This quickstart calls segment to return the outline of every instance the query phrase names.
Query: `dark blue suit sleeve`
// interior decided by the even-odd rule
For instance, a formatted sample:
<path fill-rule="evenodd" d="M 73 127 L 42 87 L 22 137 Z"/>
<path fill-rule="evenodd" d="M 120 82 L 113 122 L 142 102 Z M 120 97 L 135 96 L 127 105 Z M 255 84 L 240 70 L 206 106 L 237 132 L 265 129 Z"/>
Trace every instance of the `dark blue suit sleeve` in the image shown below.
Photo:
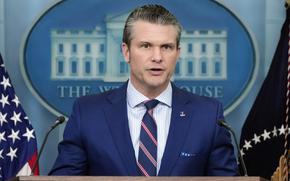
<path fill-rule="evenodd" d="M 215 135 L 214 133 L 213 143 L 211 147 L 211 152 L 208 161 L 207 175 L 226 176 L 226 175 L 230 176 L 234 176 L 238 175 L 238 171 L 236 159 L 234 155 L 234 150 L 233 146 L 231 142 L 231 136 L 228 130 L 227 130 L 217 124 L 215 126 Z M 223 119 L 223 111 L 222 106 L 223 105 L 219 104 L 217 112 L 217 116 L 216 121 Z"/>
<path fill-rule="evenodd" d="M 64 133 L 63 141 L 60 142 L 58 146 L 58 156 L 52 169 L 49 174 L 50 175 L 87 175 L 87 157 L 83 146 L 82 143 L 81 135 L 82 133 L 80 128 L 79 107 L 78 101 L 76 101 L 73 107 L 73 111 L 66 126 Z"/>

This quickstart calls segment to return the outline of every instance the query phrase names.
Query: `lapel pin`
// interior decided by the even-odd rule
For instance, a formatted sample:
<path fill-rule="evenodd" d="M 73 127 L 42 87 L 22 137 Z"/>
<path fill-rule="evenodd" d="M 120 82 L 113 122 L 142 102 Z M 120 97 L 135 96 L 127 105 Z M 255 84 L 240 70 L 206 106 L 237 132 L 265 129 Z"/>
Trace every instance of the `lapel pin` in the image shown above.
<path fill-rule="evenodd" d="M 180 113 L 180 117 L 185 117 L 186 115 L 182 110 Z"/>

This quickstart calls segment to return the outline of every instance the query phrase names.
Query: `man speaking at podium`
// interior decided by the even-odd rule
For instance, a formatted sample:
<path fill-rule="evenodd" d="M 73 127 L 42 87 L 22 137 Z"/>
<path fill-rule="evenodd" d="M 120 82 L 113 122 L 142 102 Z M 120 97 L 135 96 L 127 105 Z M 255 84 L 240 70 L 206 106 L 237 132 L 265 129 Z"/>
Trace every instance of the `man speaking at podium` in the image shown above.
<path fill-rule="evenodd" d="M 130 66 L 130 78 L 122 87 L 100 94 L 82 97 L 75 101 L 72 113 L 65 129 L 63 141 L 59 145 L 59 154 L 49 175 L 88 175 L 111 176 L 226 176 L 237 175 L 237 166 L 229 132 L 224 128 L 218 126 L 217 121 L 223 118 L 223 109 L 219 102 L 211 98 L 201 97 L 177 88 L 170 80 L 180 53 L 180 46 L 181 26 L 173 14 L 162 6 L 149 4 L 139 7 L 132 11 L 126 21 L 123 33 L 122 53 L 126 61 Z"/>

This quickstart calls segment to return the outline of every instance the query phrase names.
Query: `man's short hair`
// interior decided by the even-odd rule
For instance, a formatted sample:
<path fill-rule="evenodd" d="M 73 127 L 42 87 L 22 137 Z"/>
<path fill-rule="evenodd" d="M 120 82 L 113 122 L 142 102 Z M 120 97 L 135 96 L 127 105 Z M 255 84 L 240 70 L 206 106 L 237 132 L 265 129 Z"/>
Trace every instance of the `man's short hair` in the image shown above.
<path fill-rule="evenodd" d="M 176 39 L 177 47 L 179 47 L 180 39 L 182 28 L 180 24 L 174 15 L 165 8 L 163 6 L 155 4 L 149 4 L 137 8 L 132 11 L 127 18 L 123 32 L 123 39 L 122 41 L 128 45 L 130 48 L 130 43 L 132 39 L 132 29 L 133 25 L 136 21 L 141 20 L 151 23 L 165 25 L 172 25 L 176 27 L 177 35 Z"/>

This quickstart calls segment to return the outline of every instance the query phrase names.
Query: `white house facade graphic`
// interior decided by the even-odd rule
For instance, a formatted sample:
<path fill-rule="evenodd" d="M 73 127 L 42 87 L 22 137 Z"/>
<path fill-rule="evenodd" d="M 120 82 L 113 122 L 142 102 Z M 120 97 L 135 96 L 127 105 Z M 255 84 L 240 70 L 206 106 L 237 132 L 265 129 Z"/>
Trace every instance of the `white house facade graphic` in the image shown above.
<path fill-rule="evenodd" d="M 129 75 L 129 67 L 123 58 L 121 51 L 122 33 L 127 14 L 116 16 L 107 16 L 105 20 L 105 28 L 96 27 L 94 30 L 77 30 L 69 29 L 65 30 L 55 29 L 51 29 L 51 80 L 101 80 L 107 82 L 118 82 L 127 80 Z M 226 30 L 183 30 L 180 43 L 181 49 L 180 59 L 178 60 L 173 78 L 175 80 L 227 80 L 227 34 Z"/>

